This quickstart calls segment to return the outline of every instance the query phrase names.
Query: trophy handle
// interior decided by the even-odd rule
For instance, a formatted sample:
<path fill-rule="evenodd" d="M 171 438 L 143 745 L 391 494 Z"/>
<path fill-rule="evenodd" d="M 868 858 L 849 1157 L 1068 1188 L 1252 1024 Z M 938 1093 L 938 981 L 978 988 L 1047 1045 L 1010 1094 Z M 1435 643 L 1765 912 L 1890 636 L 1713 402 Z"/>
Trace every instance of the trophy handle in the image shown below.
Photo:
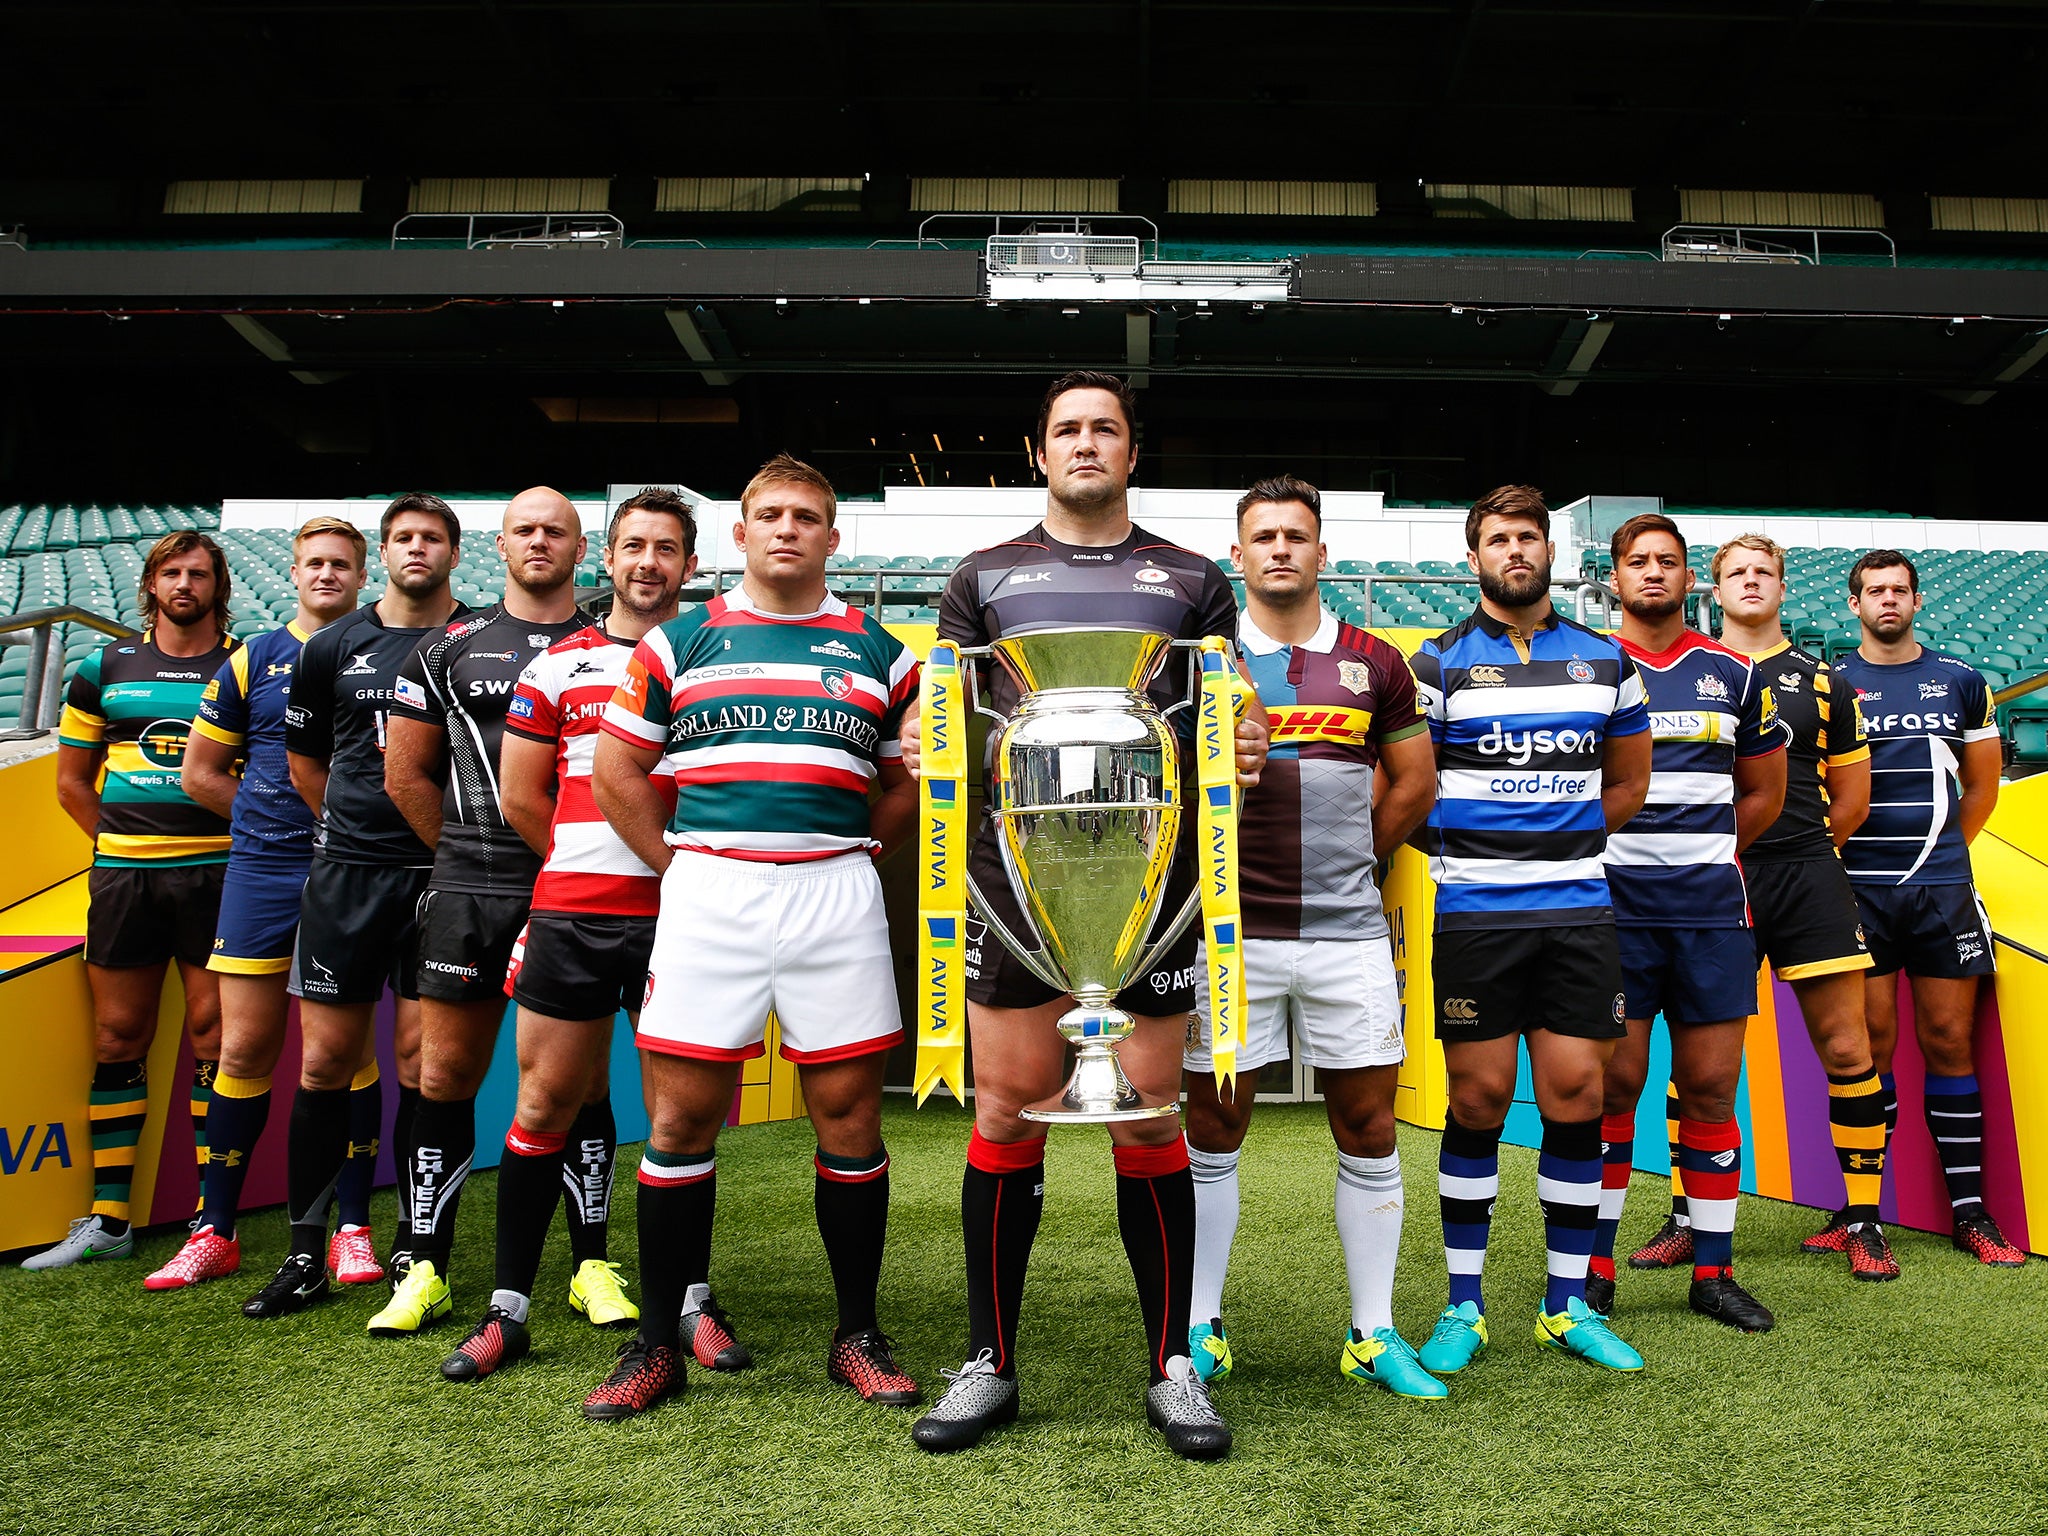
<path fill-rule="evenodd" d="M 1143 955 L 1130 973 L 1134 978 L 1145 976 L 1200 911 L 1201 890 L 1199 880 L 1166 930 Z"/>
<path fill-rule="evenodd" d="M 984 647 L 962 648 L 959 652 L 966 682 L 966 694 L 974 712 L 1000 725 L 1008 724 L 1008 717 L 982 703 L 978 664 L 979 660 L 994 655 L 992 648 Z"/>
<path fill-rule="evenodd" d="M 1054 972 L 1043 958 L 1044 949 L 1042 942 L 1035 949 L 1026 945 L 1011 932 L 980 890 L 971 870 L 963 870 L 968 893 L 975 907 L 991 930 L 1033 975 L 1062 994 L 1071 990 L 1066 981 Z M 1024 916 L 1026 924 L 1031 925 L 1028 911 Z"/>

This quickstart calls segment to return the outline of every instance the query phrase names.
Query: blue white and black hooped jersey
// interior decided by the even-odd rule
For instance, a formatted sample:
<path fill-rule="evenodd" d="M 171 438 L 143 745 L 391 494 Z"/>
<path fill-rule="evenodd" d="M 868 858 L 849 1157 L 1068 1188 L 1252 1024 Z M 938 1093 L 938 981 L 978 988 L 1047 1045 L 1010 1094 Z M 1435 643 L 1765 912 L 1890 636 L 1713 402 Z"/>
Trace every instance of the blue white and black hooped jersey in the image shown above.
<path fill-rule="evenodd" d="M 1608 738 L 1638 734 L 1650 728 L 1644 686 L 1633 662 L 1617 641 L 1554 613 L 1525 637 L 1483 610 L 1420 648 L 1411 660 L 1437 752 L 1438 797 L 1422 835 L 1435 883 L 1437 929 L 1580 925 L 1611 921 L 1612 911 L 1603 860 L 1606 832 L 1601 802 L 1603 749 Z"/>
<path fill-rule="evenodd" d="M 1737 856 L 1734 771 L 1736 761 L 1785 750 L 1785 737 L 1768 684 L 1753 661 L 1689 629 L 1669 650 L 1654 654 L 1623 641 L 1643 680 L 1649 704 L 1653 746 L 1652 773 L 1645 803 L 1632 819 L 1608 838 L 1605 858 L 1616 923 L 1625 926 L 1724 928 L 1749 926 L 1746 890 Z"/>
<path fill-rule="evenodd" d="M 1838 691 L 1851 691 L 1858 700 L 1871 753 L 1872 777 L 1870 814 L 1841 850 L 1852 883 L 1879 886 L 1971 883 L 1973 874 L 1960 823 L 1960 766 L 1965 745 L 1997 736 L 1991 692 L 1981 673 L 1964 661 L 1923 646 L 1917 661 L 1878 665 L 1852 652 L 1833 666 Z"/>

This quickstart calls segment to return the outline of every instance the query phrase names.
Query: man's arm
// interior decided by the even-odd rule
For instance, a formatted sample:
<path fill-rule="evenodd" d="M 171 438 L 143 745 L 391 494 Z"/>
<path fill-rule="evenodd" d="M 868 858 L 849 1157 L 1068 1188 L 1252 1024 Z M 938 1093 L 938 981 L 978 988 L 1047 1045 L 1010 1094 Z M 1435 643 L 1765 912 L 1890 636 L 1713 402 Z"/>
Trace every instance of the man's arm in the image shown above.
<path fill-rule="evenodd" d="M 1412 734 L 1381 745 L 1379 767 L 1384 776 L 1384 789 L 1377 788 L 1371 814 L 1373 846 L 1379 858 L 1389 858 L 1423 821 L 1434 804 L 1436 792 L 1435 759 L 1428 731 L 1419 729 Z"/>
<path fill-rule="evenodd" d="M 608 730 L 597 737 L 592 778 L 593 795 L 599 809 L 622 840 L 653 871 L 664 874 L 674 854 L 663 836 L 670 813 L 650 776 L 663 758 L 661 748 L 636 744 Z"/>
<path fill-rule="evenodd" d="M 288 767 L 293 786 L 312 812 L 316 820 L 322 817 L 330 770 L 328 760 L 288 750 Z"/>
<path fill-rule="evenodd" d="M 1242 661 L 1239 657 L 1236 666 L 1248 695 L 1244 712 L 1235 729 L 1236 783 L 1243 788 L 1255 787 L 1259 782 L 1270 749 L 1270 723 L 1268 714 Z"/>
<path fill-rule="evenodd" d="M 99 747 L 89 748 L 60 743 L 57 755 L 57 795 L 60 806 L 91 840 L 96 837 L 100 811 L 99 775 L 105 759 L 105 748 Z"/>
<path fill-rule="evenodd" d="M 443 729 L 393 712 L 386 722 L 385 791 L 422 841 L 430 848 L 437 847 L 443 824 L 443 780 L 446 758 L 446 734 Z"/>
<path fill-rule="evenodd" d="M 1828 801 L 1827 813 L 1832 843 L 1839 850 L 1867 818 L 1870 809 L 1871 781 L 1870 760 L 1867 753 L 1855 762 L 1829 765 L 1825 782 Z"/>
<path fill-rule="evenodd" d="M 1960 797 L 1959 818 L 1966 843 L 1973 841 L 1990 818 L 1998 798 L 2002 760 L 2001 742 L 1995 735 L 1988 738 L 1964 743 L 1960 768 Z"/>
<path fill-rule="evenodd" d="M 1649 731 L 1638 731 L 1624 736 L 1608 736 L 1603 745 L 1601 802 L 1607 832 L 1612 834 L 1634 817 L 1646 799 L 1650 779 L 1653 742 Z"/>
<path fill-rule="evenodd" d="M 233 770 L 241 755 L 240 749 L 195 728 L 188 737 L 182 761 L 181 782 L 186 795 L 205 808 L 222 817 L 229 817 L 240 780 Z"/>
<path fill-rule="evenodd" d="M 536 853 L 545 857 L 549 848 L 558 792 L 558 747 L 508 728 L 503 735 L 500 759 L 500 804 L 507 821 Z"/>
<path fill-rule="evenodd" d="M 1737 758 L 1734 765 L 1735 813 L 1738 857 L 1759 836 L 1773 825 L 1782 811 L 1787 785 L 1787 752 L 1781 748 L 1764 754 Z"/>
<path fill-rule="evenodd" d="M 870 834 L 880 845 L 879 857 L 886 858 L 909 838 L 916 824 L 919 800 L 916 780 L 902 763 L 885 759 L 880 762 L 877 782 L 879 791 L 870 808 Z"/>

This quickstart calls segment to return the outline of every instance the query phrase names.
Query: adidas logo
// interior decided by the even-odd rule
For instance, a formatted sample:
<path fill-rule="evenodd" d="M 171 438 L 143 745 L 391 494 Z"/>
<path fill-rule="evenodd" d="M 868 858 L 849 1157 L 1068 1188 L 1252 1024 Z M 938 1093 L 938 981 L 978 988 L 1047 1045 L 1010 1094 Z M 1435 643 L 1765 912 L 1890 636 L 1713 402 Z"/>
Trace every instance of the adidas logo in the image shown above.
<path fill-rule="evenodd" d="M 835 639 L 809 647 L 811 653 L 849 659 L 859 659 L 859 653 L 839 640 Z"/>

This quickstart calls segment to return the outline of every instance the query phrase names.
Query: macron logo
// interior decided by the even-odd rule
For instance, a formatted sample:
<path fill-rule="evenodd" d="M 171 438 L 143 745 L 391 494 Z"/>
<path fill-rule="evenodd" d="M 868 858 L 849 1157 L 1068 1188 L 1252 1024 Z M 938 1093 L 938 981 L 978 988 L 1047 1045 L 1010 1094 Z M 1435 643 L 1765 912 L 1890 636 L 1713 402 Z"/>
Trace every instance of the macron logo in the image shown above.
<path fill-rule="evenodd" d="M 822 644 L 812 645 L 809 649 L 812 654 L 827 655 L 847 659 L 859 659 L 859 653 L 839 640 L 834 639 Z"/>

